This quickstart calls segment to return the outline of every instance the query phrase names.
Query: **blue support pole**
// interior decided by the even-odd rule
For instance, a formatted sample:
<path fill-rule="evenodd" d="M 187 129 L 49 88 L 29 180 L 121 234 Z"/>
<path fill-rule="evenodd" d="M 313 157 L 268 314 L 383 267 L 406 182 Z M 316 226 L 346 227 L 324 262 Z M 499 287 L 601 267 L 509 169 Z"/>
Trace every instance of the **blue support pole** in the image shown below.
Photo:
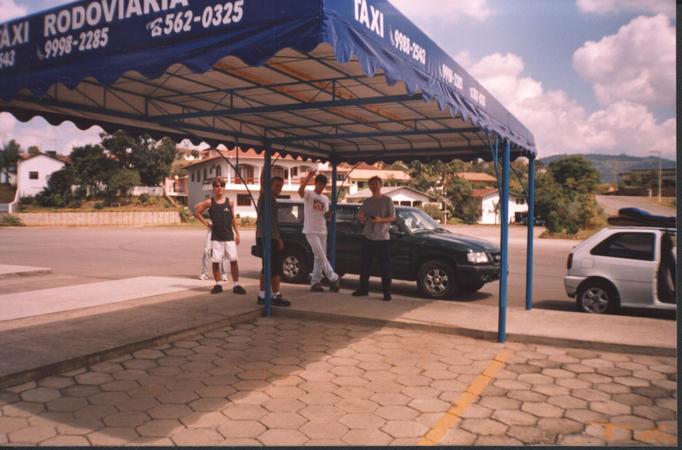
<path fill-rule="evenodd" d="M 533 307 L 533 259 L 534 237 L 534 223 L 535 185 L 535 158 L 529 158 L 528 173 L 528 207 L 527 236 L 527 258 L 526 281 L 526 309 L 530 311 Z"/>
<path fill-rule="evenodd" d="M 261 176 L 262 189 L 260 194 L 264 196 L 263 207 L 263 211 L 260 212 L 262 216 L 262 226 L 263 234 L 262 238 L 263 248 L 263 253 L 264 275 L 265 304 L 264 313 L 265 317 L 270 317 L 272 314 L 272 266 L 271 268 L 272 256 L 271 252 L 272 246 L 272 205 L 271 160 L 271 147 L 268 142 L 266 145 L 263 172 Z"/>
<path fill-rule="evenodd" d="M 503 166 L 503 174 L 502 191 L 500 200 L 501 224 L 501 258 L 499 298 L 498 342 L 504 343 L 506 338 L 506 318 L 507 296 L 508 249 L 509 219 L 509 190 L 510 168 L 510 142 L 507 140 L 504 147 Z"/>
<path fill-rule="evenodd" d="M 336 269 L 336 230 L 337 226 L 336 217 L 336 213 L 338 201 L 337 172 L 337 162 L 334 158 L 332 161 L 332 199 L 331 210 L 330 237 L 331 239 L 329 249 L 329 261 L 333 268 Z"/>

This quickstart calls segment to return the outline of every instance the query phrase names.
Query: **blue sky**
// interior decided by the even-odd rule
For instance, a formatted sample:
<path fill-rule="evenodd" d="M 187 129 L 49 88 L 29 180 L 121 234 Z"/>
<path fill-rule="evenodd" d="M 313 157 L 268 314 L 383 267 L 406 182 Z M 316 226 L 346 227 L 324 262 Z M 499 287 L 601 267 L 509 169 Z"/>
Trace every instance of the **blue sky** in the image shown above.
<path fill-rule="evenodd" d="M 661 151 L 667 158 L 676 159 L 675 21 L 675 1 L 669 0 L 391 0 L 485 86 L 535 134 L 540 157 L 561 153 L 624 153 L 647 157 L 653 151 Z M 15 138 L 27 147 L 39 138 L 46 139 L 67 153 L 71 146 L 97 140 L 97 129 L 79 133 L 70 123 L 56 129 L 37 119 L 22 125 L 4 113 L 0 115 L 0 142 Z M 66 2 L 57 0 L 0 0 L 0 10 L 31 13 Z"/>

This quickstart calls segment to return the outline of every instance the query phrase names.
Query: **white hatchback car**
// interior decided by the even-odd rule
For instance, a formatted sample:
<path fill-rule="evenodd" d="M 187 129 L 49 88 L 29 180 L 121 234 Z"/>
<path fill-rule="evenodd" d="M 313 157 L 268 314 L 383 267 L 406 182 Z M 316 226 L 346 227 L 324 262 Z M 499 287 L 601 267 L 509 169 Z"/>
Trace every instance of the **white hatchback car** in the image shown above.
<path fill-rule="evenodd" d="M 595 313 L 615 312 L 619 307 L 649 308 L 676 310 L 676 229 L 669 228 L 634 226 L 604 228 L 575 247 L 568 256 L 567 271 L 564 281 L 568 296 L 576 298 L 577 306 L 580 311 Z"/>

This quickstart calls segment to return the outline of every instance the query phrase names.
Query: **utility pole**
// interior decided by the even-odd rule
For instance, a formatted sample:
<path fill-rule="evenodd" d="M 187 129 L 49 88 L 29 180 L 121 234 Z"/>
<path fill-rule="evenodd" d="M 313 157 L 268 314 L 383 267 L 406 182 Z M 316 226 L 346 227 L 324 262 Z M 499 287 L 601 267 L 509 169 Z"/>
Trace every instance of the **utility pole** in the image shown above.
<path fill-rule="evenodd" d="M 658 154 L 659 158 L 659 166 L 658 187 L 658 202 L 661 203 L 662 201 L 662 192 L 661 194 L 662 188 L 662 155 L 661 151 L 651 151 L 650 153 Z"/>

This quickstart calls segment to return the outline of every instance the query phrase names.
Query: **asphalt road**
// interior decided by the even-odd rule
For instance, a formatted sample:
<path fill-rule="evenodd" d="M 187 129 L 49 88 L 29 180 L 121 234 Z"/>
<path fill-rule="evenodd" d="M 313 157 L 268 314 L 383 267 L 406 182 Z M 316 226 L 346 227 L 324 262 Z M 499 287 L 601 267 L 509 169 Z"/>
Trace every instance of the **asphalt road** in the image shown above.
<path fill-rule="evenodd" d="M 624 196 L 597 196 L 597 200 L 608 215 L 615 215 L 620 208 L 633 207 L 642 209 L 655 215 L 672 216 L 676 216 L 676 209 L 656 203 L 653 199 L 646 197 Z"/>
<path fill-rule="evenodd" d="M 0 280 L 0 292 L 9 293 L 149 275 L 196 278 L 199 274 L 205 231 L 198 228 L 173 227 L 157 228 L 0 228 L 0 264 L 7 264 L 50 267 L 54 273 L 46 276 Z M 533 290 L 534 306 L 540 308 L 575 311 L 574 300 L 566 296 L 563 285 L 566 260 L 569 251 L 578 241 L 536 238 L 534 248 L 535 264 Z M 510 228 L 510 263 L 508 285 L 508 307 L 525 307 L 526 249 L 526 228 L 518 226 Z M 257 278 L 260 270 L 260 260 L 250 255 L 250 248 L 254 241 L 254 230 L 242 230 L 242 242 L 239 247 L 241 276 L 245 278 Z M 486 305 L 498 305 L 499 281 L 485 285 L 478 293 L 458 295 L 454 300 Z M 499 228 L 490 226 L 450 226 L 452 231 L 490 240 L 499 244 Z M 415 282 L 394 281 L 394 294 L 419 296 Z M 358 276 L 346 275 L 342 284 L 342 289 L 353 290 L 358 286 Z M 372 284 L 379 291 L 379 279 L 373 279 Z M 536 228 L 536 235 L 542 231 Z"/>

